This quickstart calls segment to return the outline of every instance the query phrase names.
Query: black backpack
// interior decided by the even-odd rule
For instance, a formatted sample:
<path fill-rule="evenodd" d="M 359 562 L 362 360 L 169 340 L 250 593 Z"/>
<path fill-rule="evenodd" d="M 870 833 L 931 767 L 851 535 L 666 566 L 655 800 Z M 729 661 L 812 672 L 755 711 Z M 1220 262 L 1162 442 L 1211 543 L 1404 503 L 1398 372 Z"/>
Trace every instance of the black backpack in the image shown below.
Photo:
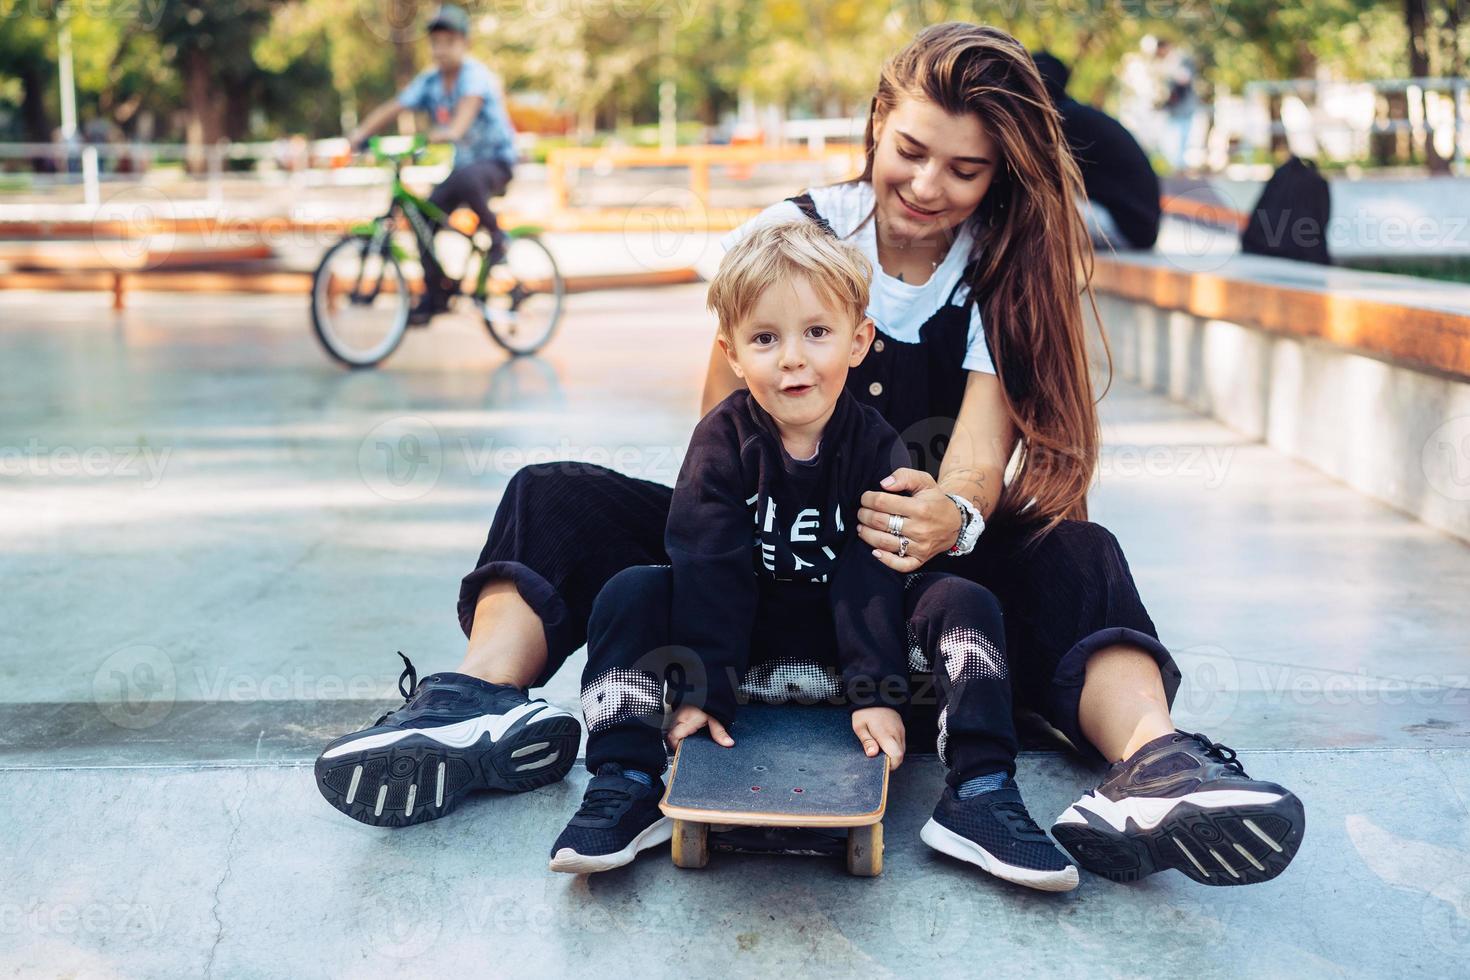
<path fill-rule="evenodd" d="M 1244 253 L 1270 256 L 1328 265 L 1332 264 L 1326 238 L 1331 211 L 1329 185 L 1311 162 L 1292 156 L 1272 174 L 1253 209 L 1241 238 L 1241 248 Z"/>

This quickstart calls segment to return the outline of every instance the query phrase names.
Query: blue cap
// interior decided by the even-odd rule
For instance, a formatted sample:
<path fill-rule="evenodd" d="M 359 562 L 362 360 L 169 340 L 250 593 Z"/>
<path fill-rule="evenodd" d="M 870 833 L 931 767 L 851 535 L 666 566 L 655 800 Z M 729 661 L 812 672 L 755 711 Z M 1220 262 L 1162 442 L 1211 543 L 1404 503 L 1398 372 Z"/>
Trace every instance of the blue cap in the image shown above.
<path fill-rule="evenodd" d="M 436 30 L 448 30 L 467 36 L 469 32 L 470 23 L 468 15 L 464 9 L 456 5 L 450 4 L 445 4 L 440 6 L 428 24 L 427 29 L 430 33 Z"/>

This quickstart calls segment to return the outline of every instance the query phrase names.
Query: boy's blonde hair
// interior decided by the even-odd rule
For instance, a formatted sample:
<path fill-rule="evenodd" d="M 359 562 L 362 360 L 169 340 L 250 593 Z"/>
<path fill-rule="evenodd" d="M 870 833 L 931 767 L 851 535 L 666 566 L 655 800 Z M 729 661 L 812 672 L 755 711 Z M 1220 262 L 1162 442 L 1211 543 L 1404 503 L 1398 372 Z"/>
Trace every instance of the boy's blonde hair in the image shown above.
<path fill-rule="evenodd" d="M 860 250 L 838 239 L 807 219 L 764 226 L 756 229 L 726 253 L 708 291 L 707 306 L 718 316 L 720 337 L 730 341 L 735 326 L 747 318 L 764 290 L 787 276 L 802 275 L 824 299 L 850 315 L 850 323 L 856 325 L 866 316 L 872 267 Z"/>

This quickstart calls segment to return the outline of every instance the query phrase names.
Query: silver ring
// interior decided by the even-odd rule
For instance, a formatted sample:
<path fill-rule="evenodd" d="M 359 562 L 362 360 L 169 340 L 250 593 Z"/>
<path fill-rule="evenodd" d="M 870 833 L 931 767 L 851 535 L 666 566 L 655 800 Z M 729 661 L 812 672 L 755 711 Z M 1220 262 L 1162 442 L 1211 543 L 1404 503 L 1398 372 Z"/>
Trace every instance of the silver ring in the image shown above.
<path fill-rule="evenodd" d="M 899 548 L 897 554 L 899 558 L 906 558 L 910 541 L 906 537 L 900 536 L 899 539 Z"/>
<path fill-rule="evenodd" d="M 888 522 L 888 532 L 895 536 L 901 536 L 904 522 L 904 517 L 897 515 L 890 515 Z"/>

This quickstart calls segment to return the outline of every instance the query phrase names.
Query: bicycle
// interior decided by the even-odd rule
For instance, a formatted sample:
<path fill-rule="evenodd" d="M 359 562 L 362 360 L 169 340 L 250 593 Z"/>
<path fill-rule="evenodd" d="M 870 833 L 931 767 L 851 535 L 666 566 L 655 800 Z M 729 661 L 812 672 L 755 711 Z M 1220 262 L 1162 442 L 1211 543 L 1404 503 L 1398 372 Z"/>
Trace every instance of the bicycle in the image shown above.
<path fill-rule="evenodd" d="M 367 146 L 377 162 L 394 166 L 389 211 L 372 221 L 358 225 L 327 250 L 313 276 L 311 310 L 314 331 L 329 355 L 350 368 L 375 367 L 395 351 L 407 330 L 413 295 L 403 264 L 408 253 L 394 238 L 401 214 L 412 232 L 420 255 L 436 255 L 433 238 L 436 231 L 451 231 L 467 239 L 472 253 L 465 266 L 465 280 L 470 280 L 470 267 L 476 268 L 471 291 L 456 290 L 451 296 L 469 295 L 493 340 L 513 356 L 533 354 L 547 344 L 559 324 L 564 309 L 565 282 L 550 251 L 540 239 L 537 228 L 529 225 L 508 229 L 505 258 L 491 263 L 488 245 L 480 245 L 475 236 L 449 224 L 443 210 L 408 190 L 401 181 L 403 164 L 421 159 L 428 143 L 422 136 L 414 138 L 406 151 L 389 152 L 375 136 Z"/>

